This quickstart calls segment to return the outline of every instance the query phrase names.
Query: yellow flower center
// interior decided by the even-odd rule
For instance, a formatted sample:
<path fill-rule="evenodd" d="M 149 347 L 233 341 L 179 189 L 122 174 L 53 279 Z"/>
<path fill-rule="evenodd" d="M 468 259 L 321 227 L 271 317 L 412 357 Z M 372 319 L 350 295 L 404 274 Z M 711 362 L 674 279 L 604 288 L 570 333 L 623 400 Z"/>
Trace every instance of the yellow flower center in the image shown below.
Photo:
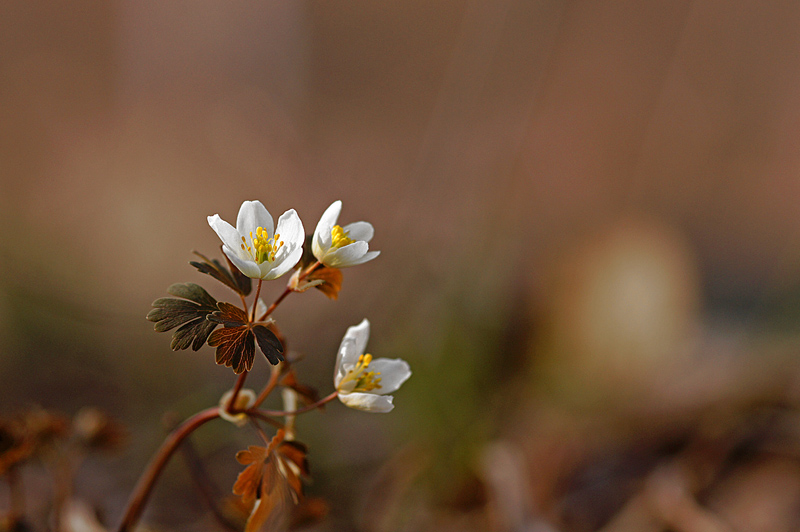
<path fill-rule="evenodd" d="M 332 241 L 331 248 L 339 248 L 356 242 L 348 237 L 349 233 L 344 231 L 343 227 L 336 225 L 331 229 Z"/>
<path fill-rule="evenodd" d="M 250 236 L 251 245 L 247 245 L 247 241 L 243 235 L 242 240 L 241 248 L 250 254 L 256 263 L 260 264 L 267 261 L 271 262 L 275 261 L 276 254 L 280 248 L 284 245 L 284 242 L 279 240 L 280 234 L 275 234 L 271 239 L 267 231 L 259 226 L 256 231 L 256 236 L 254 237 L 251 231 Z"/>
<path fill-rule="evenodd" d="M 380 372 L 366 371 L 373 358 L 371 354 L 361 354 L 355 367 L 347 373 L 338 386 L 338 390 L 346 393 L 357 392 L 368 392 L 380 387 L 381 378 L 379 377 Z"/>

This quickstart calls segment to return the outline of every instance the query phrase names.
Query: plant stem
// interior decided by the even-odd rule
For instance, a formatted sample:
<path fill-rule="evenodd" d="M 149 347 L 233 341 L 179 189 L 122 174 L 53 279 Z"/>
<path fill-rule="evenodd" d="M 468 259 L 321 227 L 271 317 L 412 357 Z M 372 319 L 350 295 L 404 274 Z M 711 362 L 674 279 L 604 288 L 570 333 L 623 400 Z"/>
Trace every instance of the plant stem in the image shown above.
<path fill-rule="evenodd" d="M 329 395 L 322 399 L 314 403 L 293 411 L 258 410 L 257 412 L 267 416 L 274 416 L 274 417 L 300 414 L 315 409 L 332 400 L 338 396 L 338 391 L 334 391 Z M 254 412 L 252 409 L 247 411 L 248 414 L 253 414 Z"/>
<path fill-rule="evenodd" d="M 275 388 L 278 382 L 280 375 L 282 371 L 280 366 L 271 366 L 272 369 L 269 381 L 251 406 L 250 408 L 254 409 L 261 405 L 263 402 Z"/>
<path fill-rule="evenodd" d="M 287 286 L 283 293 L 276 299 L 259 319 L 258 321 L 264 321 L 275 309 L 281 303 L 283 299 L 289 295 L 293 290 L 292 288 Z M 317 261 L 303 273 L 298 277 L 298 282 L 302 280 L 306 277 L 321 265 L 321 262 Z"/>
<path fill-rule="evenodd" d="M 259 319 L 259 321 L 264 321 L 275 309 L 282 301 L 285 297 L 289 295 L 293 290 L 291 288 L 287 287 L 281 295 L 276 299 Z"/>
<path fill-rule="evenodd" d="M 159 476 L 169 459 L 184 439 L 203 424 L 219 416 L 219 407 L 212 407 L 196 414 L 185 421 L 170 433 L 143 473 L 132 493 L 118 530 L 120 532 L 127 532 L 132 530 L 136 524 L 151 492 Z"/>
<path fill-rule="evenodd" d="M 258 302 L 262 285 L 263 280 L 259 278 L 258 282 L 255 297 L 253 303 L 251 318 L 250 322 L 255 321 L 255 317 L 258 305 Z"/>
<path fill-rule="evenodd" d="M 258 419 L 267 423 L 277 429 L 285 428 L 283 424 L 258 410 L 254 409 L 251 409 L 246 412 L 249 417 Z"/>
<path fill-rule="evenodd" d="M 249 372 L 245 371 L 239 375 L 236 382 L 230 399 L 228 403 L 225 407 L 225 411 L 231 414 L 235 414 L 236 412 L 235 406 L 238 395 L 243 386 Z"/>

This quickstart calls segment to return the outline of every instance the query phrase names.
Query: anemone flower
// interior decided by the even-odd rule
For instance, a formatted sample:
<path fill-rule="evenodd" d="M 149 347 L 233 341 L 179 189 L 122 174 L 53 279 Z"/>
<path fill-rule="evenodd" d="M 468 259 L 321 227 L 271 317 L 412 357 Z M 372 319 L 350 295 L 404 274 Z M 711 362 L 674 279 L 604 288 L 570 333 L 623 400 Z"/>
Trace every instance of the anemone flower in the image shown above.
<path fill-rule="evenodd" d="M 336 268 L 341 268 L 361 264 L 377 257 L 381 253 L 378 251 L 369 251 L 368 242 L 373 238 L 374 230 L 370 223 L 361 221 L 349 224 L 343 227 L 336 224 L 342 207 L 342 202 L 337 200 L 326 209 L 317 225 L 312 242 L 312 249 L 314 257 L 325 266 Z"/>
<path fill-rule="evenodd" d="M 260 201 L 244 201 L 240 207 L 235 228 L 216 214 L 207 218 L 209 224 L 223 242 L 223 251 L 233 264 L 248 277 L 265 280 L 276 279 L 293 268 L 302 256 L 302 248 L 305 237 L 302 223 L 294 209 L 287 210 L 278 220 L 277 228 L 273 230 L 274 226 L 272 217 Z"/>
<path fill-rule="evenodd" d="M 373 359 L 372 355 L 364 353 L 369 336 L 370 326 L 368 319 L 364 319 L 360 324 L 348 328 L 340 346 L 336 360 L 334 382 L 340 401 L 349 407 L 370 412 L 386 413 L 393 409 L 393 396 L 385 395 L 398 389 L 412 374 L 408 363 L 401 359 L 389 359 L 383 358 Z"/>

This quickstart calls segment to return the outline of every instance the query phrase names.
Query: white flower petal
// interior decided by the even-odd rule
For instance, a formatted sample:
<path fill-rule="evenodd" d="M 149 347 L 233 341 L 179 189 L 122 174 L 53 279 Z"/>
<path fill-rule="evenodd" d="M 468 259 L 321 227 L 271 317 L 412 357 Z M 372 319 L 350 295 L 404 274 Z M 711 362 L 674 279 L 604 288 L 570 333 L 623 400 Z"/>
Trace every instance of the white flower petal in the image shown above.
<path fill-rule="evenodd" d="M 358 324 L 347 329 L 344 339 L 348 339 L 349 338 L 355 340 L 355 350 L 357 351 L 356 360 L 359 355 L 365 353 L 366 347 L 370 334 L 370 322 L 365 318 Z"/>
<path fill-rule="evenodd" d="M 380 251 L 371 251 L 366 253 L 360 258 L 349 262 L 348 266 L 353 266 L 362 264 L 371 260 L 375 258 L 380 255 Z"/>
<path fill-rule="evenodd" d="M 242 203 L 237 218 L 237 223 L 236 230 L 249 241 L 251 231 L 255 237 L 256 227 L 261 227 L 268 231 L 268 235 L 272 236 L 274 227 L 271 215 L 260 201 L 246 201 Z"/>
<path fill-rule="evenodd" d="M 217 214 L 207 217 L 208 223 L 222 241 L 224 245 L 233 250 L 237 250 L 240 249 L 241 241 L 241 236 L 238 232 L 232 225 L 225 221 Z"/>
<path fill-rule="evenodd" d="M 411 375 L 410 365 L 405 361 L 401 359 L 395 359 L 379 358 L 373 360 L 370 364 L 368 370 L 380 373 L 380 388 L 376 389 L 375 393 L 382 394 L 395 392 Z"/>
<path fill-rule="evenodd" d="M 385 413 L 390 411 L 395 407 L 392 403 L 394 397 L 390 396 L 356 392 L 358 393 L 339 394 L 340 401 L 347 406 L 359 410 L 376 413 Z"/>
<path fill-rule="evenodd" d="M 338 388 L 341 381 L 346 375 L 356 365 L 358 358 L 363 352 L 358 350 L 355 339 L 345 337 L 342 342 L 338 351 L 335 366 L 334 386 Z"/>
<path fill-rule="evenodd" d="M 290 209 L 280 216 L 275 232 L 280 235 L 280 240 L 284 242 L 284 247 L 289 247 L 291 252 L 297 247 L 302 247 L 305 237 L 304 228 L 302 222 L 294 209 Z"/>
<path fill-rule="evenodd" d="M 223 245 L 223 251 L 225 254 L 238 269 L 247 276 L 251 278 L 261 278 L 261 271 L 258 265 L 254 261 L 242 259 L 238 254 L 232 251 L 225 245 Z"/>
<path fill-rule="evenodd" d="M 302 248 L 297 248 L 288 255 L 272 264 L 272 268 L 264 278 L 266 280 L 276 279 L 289 271 L 295 266 L 302 256 Z"/>
<path fill-rule="evenodd" d="M 349 224 L 343 227 L 343 229 L 349 238 L 355 241 L 363 241 L 368 242 L 374 237 L 374 227 L 368 222 L 361 221 Z"/>
<path fill-rule="evenodd" d="M 331 267 L 342 268 L 354 265 L 359 263 L 358 261 L 364 257 L 368 250 L 368 243 L 359 241 L 328 252 L 324 256 L 321 262 L 327 266 Z"/>
<path fill-rule="evenodd" d="M 332 228 L 336 223 L 342 207 L 342 202 L 339 199 L 330 205 L 323 214 L 318 223 L 315 230 L 314 236 L 312 240 L 312 251 L 315 257 L 320 261 L 330 247 L 332 238 L 331 233 Z"/>

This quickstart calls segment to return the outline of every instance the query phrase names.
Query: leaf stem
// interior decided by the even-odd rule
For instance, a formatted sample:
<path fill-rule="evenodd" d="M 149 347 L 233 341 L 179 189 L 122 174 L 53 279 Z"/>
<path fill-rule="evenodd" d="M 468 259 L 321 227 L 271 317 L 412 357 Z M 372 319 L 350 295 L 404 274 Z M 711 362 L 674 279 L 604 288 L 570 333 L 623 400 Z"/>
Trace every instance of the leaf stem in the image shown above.
<path fill-rule="evenodd" d="M 251 318 L 251 322 L 255 321 L 255 317 L 258 305 L 258 302 L 262 284 L 263 280 L 259 279 L 258 281 L 256 293 L 254 298 L 252 311 Z"/>
<path fill-rule="evenodd" d="M 240 391 L 243 387 L 245 381 L 249 372 L 244 370 L 238 377 L 236 382 L 230 399 L 228 403 L 225 407 L 226 413 L 234 414 L 236 409 L 235 408 L 236 400 Z"/>
<path fill-rule="evenodd" d="M 283 293 L 276 299 L 259 319 L 259 321 L 264 321 L 277 307 L 282 301 L 285 298 L 293 291 L 294 291 L 291 287 L 287 286 Z M 320 261 L 317 261 L 298 277 L 298 281 L 301 281 L 321 265 Z"/>
<path fill-rule="evenodd" d="M 135 527 L 157 479 L 172 455 L 184 439 L 203 424 L 220 416 L 218 407 L 212 407 L 196 414 L 185 421 L 169 434 L 156 454 L 153 458 L 140 478 L 132 493 L 118 530 L 120 532 L 128 532 Z"/>
<path fill-rule="evenodd" d="M 253 404 L 250 408 L 254 409 L 261 405 L 264 401 L 274 389 L 278 382 L 282 370 L 281 366 L 271 366 L 272 369 L 269 381 L 267 383 Z"/>
<path fill-rule="evenodd" d="M 251 409 L 246 412 L 251 415 L 257 412 L 267 416 L 272 416 L 276 417 L 301 414 L 313 410 L 334 399 L 338 396 L 338 390 L 314 403 L 293 411 L 258 410 Z"/>

